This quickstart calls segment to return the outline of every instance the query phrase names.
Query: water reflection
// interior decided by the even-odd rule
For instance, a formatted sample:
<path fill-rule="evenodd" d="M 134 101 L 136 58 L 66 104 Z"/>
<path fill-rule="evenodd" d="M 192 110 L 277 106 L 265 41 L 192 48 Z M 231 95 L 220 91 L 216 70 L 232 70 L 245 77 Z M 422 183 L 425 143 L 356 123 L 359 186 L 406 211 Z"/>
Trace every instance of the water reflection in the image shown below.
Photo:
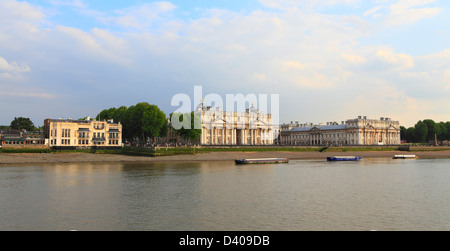
<path fill-rule="evenodd" d="M 450 160 L 442 159 L 404 160 L 380 159 L 376 158 L 350 163 L 332 163 L 320 160 L 305 160 L 291 161 L 287 164 L 271 165 L 237 166 L 232 162 L 141 163 L 110 163 L 106 164 L 90 163 L 0 167 L 0 230 L 225 230 L 446 230 L 450 230 L 450 203 L 447 198 L 449 194 Z"/>

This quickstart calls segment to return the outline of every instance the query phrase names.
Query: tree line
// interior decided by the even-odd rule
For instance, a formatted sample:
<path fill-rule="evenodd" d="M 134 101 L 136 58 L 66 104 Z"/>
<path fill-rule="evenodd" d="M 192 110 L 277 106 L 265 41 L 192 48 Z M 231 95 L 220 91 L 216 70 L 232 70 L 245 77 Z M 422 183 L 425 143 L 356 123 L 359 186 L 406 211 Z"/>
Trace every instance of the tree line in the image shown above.
<path fill-rule="evenodd" d="M 165 137 L 168 135 L 169 126 L 168 119 L 165 113 L 158 108 L 160 107 L 144 102 L 128 107 L 122 106 L 118 108 L 111 108 L 101 111 L 96 118 L 98 120 L 105 120 L 112 119 L 116 122 L 120 122 L 122 125 L 122 134 L 124 140 L 131 141 L 137 140 L 143 143 L 146 143 L 148 138 Z M 182 129 L 173 130 L 183 138 L 193 140 L 198 140 L 201 134 L 201 130 L 196 129 L 188 130 L 181 128 Z M 197 120 L 193 112 L 191 113 L 181 114 L 177 114 L 180 121 L 190 121 L 187 123 L 193 123 Z"/>
<path fill-rule="evenodd" d="M 129 107 L 123 106 L 116 108 L 103 109 L 96 117 L 97 120 L 108 120 L 113 119 L 115 123 L 120 122 L 122 125 L 122 136 L 123 140 L 132 142 L 136 140 L 141 142 L 146 143 L 148 138 L 165 137 L 168 135 L 169 127 L 168 119 L 165 114 L 158 106 L 150 104 L 145 101 Z M 198 119 L 193 112 L 184 114 L 178 113 L 175 114 L 180 122 L 191 124 L 192 130 L 182 128 L 173 129 L 182 138 L 195 141 L 199 139 L 202 131 L 198 129 L 194 129 L 194 122 L 198 123 Z M 0 126 L 0 129 L 9 129 L 20 130 L 24 129 L 28 131 L 37 131 L 40 129 L 35 127 L 32 121 L 28 118 L 21 117 L 17 117 L 11 122 L 10 126 Z M 80 119 L 85 121 L 88 117 Z"/>
<path fill-rule="evenodd" d="M 147 138 L 163 137 L 168 135 L 168 122 L 165 113 L 158 108 L 160 107 L 144 102 L 142 102 L 129 107 L 122 106 L 118 108 L 111 108 L 101 111 L 96 118 L 98 120 L 107 120 L 112 119 L 116 122 L 120 122 L 122 125 L 122 130 L 123 139 L 131 141 L 137 139 L 145 143 Z"/>
<path fill-rule="evenodd" d="M 400 127 L 401 133 L 401 139 L 405 140 L 409 143 L 430 143 L 435 142 L 435 137 L 439 141 L 450 140 L 450 122 L 440 122 L 438 123 L 430 119 L 426 119 L 417 122 L 414 127 L 406 128 L 402 126 Z"/>
<path fill-rule="evenodd" d="M 5 130 L 9 129 L 14 130 L 23 130 L 35 132 L 33 131 L 39 131 L 40 129 L 39 127 L 35 127 L 35 126 L 32 121 L 28 118 L 20 117 L 15 117 L 13 121 L 12 120 L 9 126 L 0 126 L 0 129 Z"/>

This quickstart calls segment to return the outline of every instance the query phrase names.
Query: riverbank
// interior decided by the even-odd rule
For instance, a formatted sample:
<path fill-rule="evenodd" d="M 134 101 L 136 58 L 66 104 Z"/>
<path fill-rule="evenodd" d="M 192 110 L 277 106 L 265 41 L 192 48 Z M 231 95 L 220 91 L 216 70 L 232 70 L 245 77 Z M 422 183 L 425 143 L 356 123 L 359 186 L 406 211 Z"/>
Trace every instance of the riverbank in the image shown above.
<path fill-rule="evenodd" d="M 69 153 L 6 153 L 0 154 L 0 165 L 5 164 L 23 164 L 46 163 L 72 163 L 95 162 L 176 162 L 199 161 L 234 161 L 235 159 L 250 158 L 270 158 L 274 157 L 281 158 L 288 158 L 292 160 L 303 159 L 324 159 L 329 156 L 348 156 L 359 155 L 365 158 L 391 158 L 395 155 L 414 154 L 422 158 L 450 158 L 450 151 L 414 151 L 410 152 L 398 151 L 365 151 L 343 152 L 292 152 L 278 151 L 256 152 L 213 152 L 190 155 L 179 155 L 154 157 L 140 156 L 133 156 L 117 154 Z"/>

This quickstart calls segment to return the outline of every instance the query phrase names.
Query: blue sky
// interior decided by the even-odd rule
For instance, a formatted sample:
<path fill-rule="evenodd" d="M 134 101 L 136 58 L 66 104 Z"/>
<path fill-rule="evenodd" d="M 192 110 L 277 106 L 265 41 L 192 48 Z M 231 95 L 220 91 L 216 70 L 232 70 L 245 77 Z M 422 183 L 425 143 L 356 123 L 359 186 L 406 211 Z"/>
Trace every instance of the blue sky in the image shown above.
<path fill-rule="evenodd" d="M 450 121 L 450 2 L 442 0 L 316 0 L 252 0 L 248 1 L 228 0 L 119 1 L 87 0 L 0 0 L 0 124 L 9 124 L 15 116 L 29 117 L 39 126 L 45 118 L 78 118 L 95 115 L 104 108 L 134 105 L 139 102 L 155 103 L 168 114 L 178 108 L 171 106 L 171 98 L 178 93 L 185 93 L 193 97 L 194 85 L 203 85 L 203 94 L 216 93 L 224 97 L 228 94 L 280 94 L 280 122 L 298 121 L 313 122 L 341 121 L 361 115 L 372 117 L 389 117 L 399 120 L 404 126 L 412 126 L 417 120 L 429 118 L 439 121 Z"/>

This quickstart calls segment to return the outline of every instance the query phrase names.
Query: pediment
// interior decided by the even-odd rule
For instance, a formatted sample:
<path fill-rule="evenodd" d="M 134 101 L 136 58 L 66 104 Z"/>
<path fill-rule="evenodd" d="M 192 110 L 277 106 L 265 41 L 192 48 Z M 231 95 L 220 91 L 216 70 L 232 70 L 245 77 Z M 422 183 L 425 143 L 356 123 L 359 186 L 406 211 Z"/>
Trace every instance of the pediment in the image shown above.
<path fill-rule="evenodd" d="M 388 130 L 399 130 L 399 129 L 395 127 L 392 125 L 391 124 L 388 128 Z"/>
<path fill-rule="evenodd" d="M 220 119 L 221 120 L 217 120 L 213 122 L 211 123 L 213 124 L 222 124 L 226 123 L 224 120 Z"/>

